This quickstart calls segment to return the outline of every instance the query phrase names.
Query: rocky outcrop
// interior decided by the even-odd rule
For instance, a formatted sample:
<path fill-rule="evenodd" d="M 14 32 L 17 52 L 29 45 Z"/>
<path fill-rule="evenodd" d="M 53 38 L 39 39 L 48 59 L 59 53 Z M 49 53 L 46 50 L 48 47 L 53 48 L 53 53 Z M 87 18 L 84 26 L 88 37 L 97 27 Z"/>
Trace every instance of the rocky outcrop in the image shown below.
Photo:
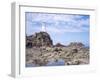
<path fill-rule="evenodd" d="M 54 45 L 53 44 L 52 39 L 51 39 L 49 34 L 46 32 L 40 32 L 38 33 L 33 34 L 35 35 L 27 36 L 26 39 L 26 47 L 34 47 L 35 45 L 35 47 L 48 46 L 50 47 Z"/>
<path fill-rule="evenodd" d="M 72 42 L 67 46 L 70 47 L 77 47 L 75 48 L 85 47 L 83 46 L 85 45 L 80 42 Z"/>
<path fill-rule="evenodd" d="M 64 47 L 66 46 L 60 43 L 58 43 L 54 46 L 57 47 Z"/>
<path fill-rule="evenodd" d="M 46 32 L 38 32 L 40 33 L 35 33 L 35 34 L 30 36 L 26 36 L 26 66 L 31 66 L 29 67 L 35 66 L 33 67 L 40 66 L 46 66 L 61 65 L 74 65 L 89 64 L 89 48 L 85 47 L 84 44 L 83 44 L 79 42 L 73 42 L 68 45 L 69 46 L 65 45 L 67 46 L 60 44 L 62 43 L 58 43 L 55 45 L 53 45 L 53 43 L 52 39 L 51 39 L 49 34 Z"/>
<path fill-rule="evenodd" d="M 81 46 L 81 48 L 79 49 L 75 47 L 73 49 L 74 44 L 72 47 L 73 48 L 67 46 L 65 47 L 43 47 L 37 48 L 35 47 L 31 48 L 27 48 L 26 51 L 26 55 L 27 53 L 26 58 L 26 64 L 35 64 L 35 66 L 46 66 L 50 65 L 48 66 L 59 65 L 78 65 L 85 64 L 89 64 L 89 48 L 86 48 Z M 60 62 L 59 64 L 59 60 L 63 60 Z M 76 47 L 76 44 L 75 45 Z"/>

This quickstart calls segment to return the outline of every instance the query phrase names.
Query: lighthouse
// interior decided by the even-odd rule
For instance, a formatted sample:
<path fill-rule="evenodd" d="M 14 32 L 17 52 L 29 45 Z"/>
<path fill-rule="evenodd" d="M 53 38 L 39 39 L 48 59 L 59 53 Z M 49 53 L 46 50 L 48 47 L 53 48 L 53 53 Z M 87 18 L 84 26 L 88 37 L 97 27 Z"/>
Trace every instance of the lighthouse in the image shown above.
<path fill-rule="evenodd" d="M 42 22 L 42 31 L 45 32 L 46 32 L 46 26 L 45 22 Z"/>

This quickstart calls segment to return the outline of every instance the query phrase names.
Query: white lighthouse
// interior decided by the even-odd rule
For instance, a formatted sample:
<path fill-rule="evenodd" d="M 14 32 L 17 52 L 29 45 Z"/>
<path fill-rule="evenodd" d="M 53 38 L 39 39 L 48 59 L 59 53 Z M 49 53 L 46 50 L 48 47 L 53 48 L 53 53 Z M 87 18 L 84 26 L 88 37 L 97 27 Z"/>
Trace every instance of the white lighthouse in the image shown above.
<path fill-rule="evenodd" d="M 45 22 L 42 22 L 42 31 L 45 32 L 46 32 L 46 26 Z"/>

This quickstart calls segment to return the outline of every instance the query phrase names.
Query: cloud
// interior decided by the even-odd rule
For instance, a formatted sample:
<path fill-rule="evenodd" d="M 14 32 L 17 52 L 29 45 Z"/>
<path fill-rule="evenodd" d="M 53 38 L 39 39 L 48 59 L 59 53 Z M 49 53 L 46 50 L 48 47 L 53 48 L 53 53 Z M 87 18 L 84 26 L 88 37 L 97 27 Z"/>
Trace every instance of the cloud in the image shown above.
<path fill-rule="evenodd" d="M 60 33 L 73 32 L 88 32 L 89 30 L 89 15 L 82 15 L 68 14 L 56 14 L 42 13 L 26 13 L 26 17 L 27 27 L 33 30 L 38 29 L 37 31 L 40 31 L 41 29 L 41 23 L 44 22 L 45 22 L 47 29 L 48 32 L 57 33 L 58 35 L 58 33 L 62 34 Z M 28 30 L 27 32 L 29 32 Z"/>

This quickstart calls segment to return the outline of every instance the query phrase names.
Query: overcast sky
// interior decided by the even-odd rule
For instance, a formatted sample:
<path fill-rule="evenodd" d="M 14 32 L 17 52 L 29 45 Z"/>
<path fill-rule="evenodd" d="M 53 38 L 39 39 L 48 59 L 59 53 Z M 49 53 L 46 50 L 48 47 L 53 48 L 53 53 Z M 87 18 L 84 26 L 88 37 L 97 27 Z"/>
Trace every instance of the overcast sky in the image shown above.
<path fill-rule="evenodd" d="M 27 12 L 25 13 L 26 23 L 26 33 L 27 35 L 31 35 L 35 33 L 36 32 L 40 32 L 42 30 L 41 26 L 42 28 L 42 23 L 45 22 L 46 28 L 46 30 L 50 35 L 53 40 L 53 42 L 54 44 L 59 43 L 65 44 L 66 45 L 70 43 L 71 42 L 81 42 L 85 44 L 85 45 L 89 45 L 89 24 L 90 26 L 89 21 L 89 15 L 83 15 L 67 14 L 58 14 L 42 13 L 35 13 Z"/>

